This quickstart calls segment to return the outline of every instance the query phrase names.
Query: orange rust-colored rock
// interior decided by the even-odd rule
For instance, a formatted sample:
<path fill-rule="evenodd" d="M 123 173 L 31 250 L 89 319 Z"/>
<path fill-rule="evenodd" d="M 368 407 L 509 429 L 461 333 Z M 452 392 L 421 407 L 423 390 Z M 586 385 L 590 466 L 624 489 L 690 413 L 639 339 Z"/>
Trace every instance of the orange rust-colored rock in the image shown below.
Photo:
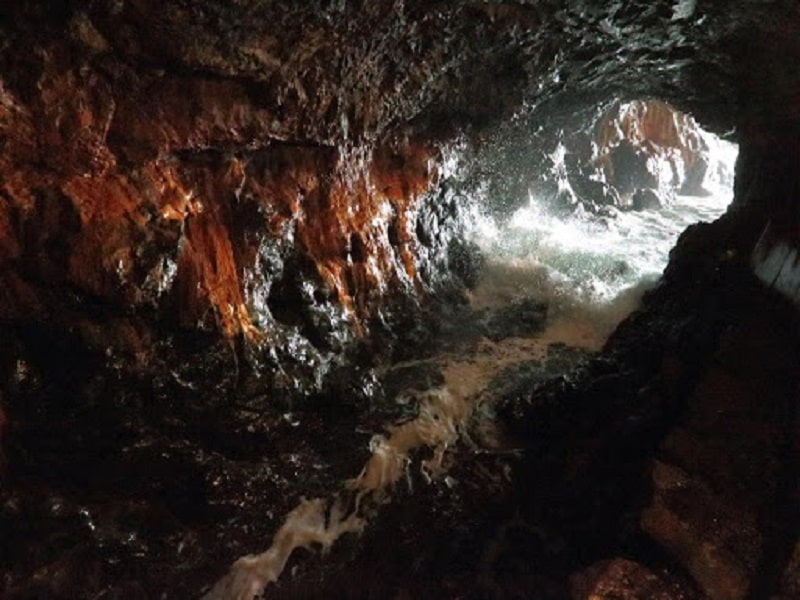
<path fill-rule="evenodd" d="M 689 165 L 697 158 L 697 154 L 702 146 L 696 123 L 692 117 L 673 108 L 665 102 L 654 100 L 647 101 L 633 101 L 622 106 L 617 114 L 613 111 L 598 122 L 596 129 L 596 140 L 601 155 L 624 139 L 640 147 L 657 147 L 677 150 Z"/>
<path fill-rule="evenodd" d="M 700 190 L 706 167 L 704 152 L 707 148 L 701 136 L 699 126 L 692 117 L 677 110 L 665 102 L 654 100 L 628 102 L 619 106 L 605 115 L 595 126 L 596 162 L 603 170 L 606 180 L 613 185 L 621 185 L 619 169 L 614 150 L 624 143 L 646 163 L 651 159 L 669 165 L 669 173 L 660 173 L 655 165 L 644 167 L 652 173 L 654 187 L 675 186 L 686 186 L 688 191 L 695 193 Z"/>
<path fill-rule="evenodd" d="M 379 155 L 357 162 L 362 167 L 347 174 L 343 165 L 318 213 L 323 217 L 314 223 L 307 214 L 299 219 L 298 233 L 317 263 L 326 282 L 336 291 L 343 305 L 360 317 L 366 316 L 393 283 L 413 288 L 415 281 L 414 236 L 410 215 L 415 211 L 414 201 L 427 187 L 434 176 L 427 164 L 434 159 L 433 149 L 426 147 L 409 149 L 409 156 L 394 155 L 394 160 Z"/>
<path fill-rule="evenodd" d="M 181 326 L 217 330 L 227 336 L 245 334 L 253 340 L 261 336 L 248 303 L 247 281 L 258 281 L 258 247 L 267 239 L 296 238 L 298 252 L 311 258 L 322 280 L 350 315 L 355 331 L 393 286 L 415 289 L 415 267 L 413 217 L 415 202 L 434 179 L 434 148 L 408 142 L 398 149 L 336 151 L 325 145 L 282 145 L 288 122 L 279 125 L 271 111 L 262 106 L 243 82 L 198 76 L 186 77 L 134 71 L 115 63 L 118 77 L 110 80 L 64 44 L 42 51 L 42 68 L 33 97 L 23 101 L 0 81 L 0 131 L 9 149 L 0 156 L 0 279 L 4 280 L 2 317 L 32 316 L 48 303 L 39 287 L 41 279 L 69 286 L 124 311 L 147 306 L 174 311 Z M 248 202 L 266 216 L 263 230 L 234 231 Z M 89 35 L 78 25 L 74 35 Z M 92 43 L 95 52 L 104 44 Z"/>
<path fill-rule="evenodd" d="M 244 301 L 241 274 L 243 266 L 238 264 L 229 232 L 231 226 L 225 201 L 233 197 L 232 182 L 218 177 L 218 170 L 199 168 L 186 170 L 187 184 L 179 186 L 177 202 L 163 205 L 162 217 L 172 220 L 181 220 L 182 235 L 178 247 L 175 287 L 179 320 L 183 326 L 211 329 L 220 328 L 225 335 L 255 334 Z"/>

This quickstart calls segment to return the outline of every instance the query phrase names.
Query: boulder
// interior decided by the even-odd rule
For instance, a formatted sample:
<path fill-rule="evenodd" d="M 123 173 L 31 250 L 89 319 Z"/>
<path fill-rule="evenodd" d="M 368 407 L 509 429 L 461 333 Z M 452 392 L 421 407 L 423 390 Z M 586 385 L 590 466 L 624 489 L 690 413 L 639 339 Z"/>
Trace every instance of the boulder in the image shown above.
<path fill-rule="evenodd" d="M 656 210 L 662 207 L 663 203 L 657 191 L 650 188 L 638 188 L 631 197 L 631 202 L 630 209 L 635 211 Z"/>

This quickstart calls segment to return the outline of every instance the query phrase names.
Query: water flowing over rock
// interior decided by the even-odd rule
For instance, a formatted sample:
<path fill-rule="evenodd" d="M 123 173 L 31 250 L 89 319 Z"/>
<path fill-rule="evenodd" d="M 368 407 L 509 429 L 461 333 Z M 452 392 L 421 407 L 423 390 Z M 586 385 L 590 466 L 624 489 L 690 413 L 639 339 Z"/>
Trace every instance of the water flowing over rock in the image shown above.
<path fill-rule="evenodd" d="M 800 10 L 792 1 L 513 1 L 333 0 L 315 3 L 273 1 L 25 0 L 0 6 L 0 596 L 10 598 L 198 598 L 222 580 L 235 560 L 284 544 L 256 581 L 278 597 L 572 598 L 795 598 L 798 592 L 800 483 L 797 279 L 800 153 Z M 604 219 L 658 211 L 679 195 L 702 196 L 711 182 L 730 184 L 708 131 L 740 146 L 729 212 L 712 224 L 695 224 L 681 236 L 663 276 L 602 348 L 544 300 L 525 296 L 504 307 L 481 304 L 477 288 L 496 276 L 470 233 L 481 215 L 503 222 L 536 197 L 554 213 Z M 286 523 L 306 527 L 299 538 Z"/>

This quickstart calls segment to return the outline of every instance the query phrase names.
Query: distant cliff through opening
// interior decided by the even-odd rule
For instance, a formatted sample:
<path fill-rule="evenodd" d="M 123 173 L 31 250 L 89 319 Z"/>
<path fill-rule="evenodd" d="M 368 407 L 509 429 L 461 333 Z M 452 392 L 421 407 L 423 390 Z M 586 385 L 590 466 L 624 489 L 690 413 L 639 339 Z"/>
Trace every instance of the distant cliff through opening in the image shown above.
<path fill-rule="evenodd" d="M 485 164 L 491 162 L 497 174 L 474 192 L 478 203 L 467 235 L 480 250 L 484 260 L 479 283 L 470 292 L 470 300 L 475 307 L 491 307 L 533 298 L 549 304 L 550 318 L 559 322 L 572 320 L 577 335 L 592 338 L 592 345 L 599 345 L 616 325 L 635 308 L 642 294 L 656 283 L 680 234 L 692 224 L 715 221 L 727 209 L 733 198 L 734 167 L 739 147 L 701 128 L 693 118 L 660 101 L 650 100 L 614 104 L 587 125 L 576 127 L 576 131 L 558 131 L 542 144 L 541 137 L 527 150 L 513 152 L 512 183 L 502 180 L 507 156 L 493 148 L 492 159 L 481 157 Z M 525 154 L 530 158 L 528 171 L 523 167 Z M 510 145 L 522 146 L 515 139 Z"/>

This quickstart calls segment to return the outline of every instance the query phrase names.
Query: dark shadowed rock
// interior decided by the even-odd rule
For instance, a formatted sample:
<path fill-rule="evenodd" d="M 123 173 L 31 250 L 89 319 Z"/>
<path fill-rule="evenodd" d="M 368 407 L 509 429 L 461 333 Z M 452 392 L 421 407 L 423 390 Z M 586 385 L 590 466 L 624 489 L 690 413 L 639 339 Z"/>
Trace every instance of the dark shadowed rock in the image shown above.
<path fill-rule="evenodd" d="M 533 334 L 544 329 L 547 315 L 547 304 L 536 299 L 526 299 L 502 308 L 493 312 L 486 324 L 487 336 L 493 340 L 499 340 L 509 337 L 529 337 Z"/>
<path fill-rule="evenodd" d="M 662 201 L 658 194 L 655 190 L 648 188 L 640 188 L 635 191 L 631 197 L 630 209 L 635 211 L 656 210 L 662 207 Z"/>
<path fill-rule="evenodd" d="M 590 179 L 584 175 L 579 175 L 572 180 L 574 189 L 588 207 L 614 207 L 619 208 L 621 204 L 620 194 L 617 188 L 602 181 Z"/>
<path fill-rule="evenodd" d="M 657 174 L 653 172 L 648 154 L 643 149 L 636 147 L 630 140 L 624 139 L 610 151 L 608 160 L 610 161 L 610 178 L 621 197 L 630 197 L 639 188 L 659 188 L 659 182 Z"/>
<path fill-rule="evenodd" d="M 656 572 L 640 564 L 629 560 L 619 558 L 594 564 L 583 572 L 573 575 L 570 580 L 572 600 L 698 600 L 703 597 L 686 582 L 665 571 Z"/>
<path fill-rule="evenodd" d="M 642 527 L 682 563 L 693 576 L 708 597 L 714 599 L 742 599 L 746 597 L 762 548 L 762 539 L 752 514 L 729 504 L 726 499 L 710 490 L 706 485 L 677 468 L 657 462 L 653 466 L 654 502 L 642 513 Z"/>

